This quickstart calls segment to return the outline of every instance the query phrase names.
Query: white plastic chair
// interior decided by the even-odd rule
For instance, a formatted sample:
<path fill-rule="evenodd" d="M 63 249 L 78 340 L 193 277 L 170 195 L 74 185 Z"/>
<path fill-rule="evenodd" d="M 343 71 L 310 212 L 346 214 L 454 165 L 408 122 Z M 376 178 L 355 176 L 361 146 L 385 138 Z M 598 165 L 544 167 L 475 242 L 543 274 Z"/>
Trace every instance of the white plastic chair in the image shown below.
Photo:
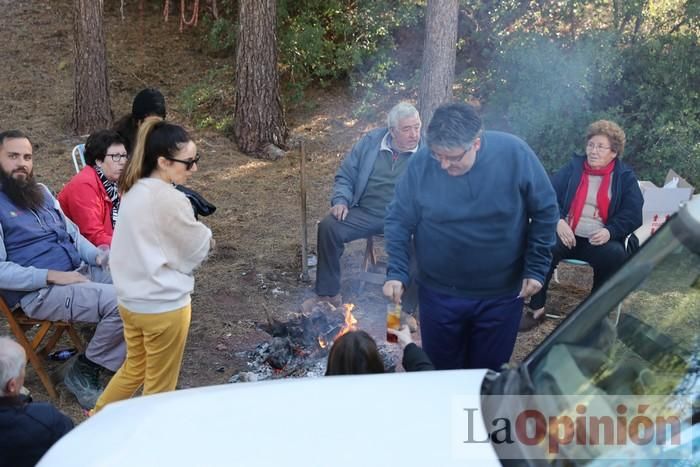
<path fill-rule="evenodd" d="M 560 261 L 562 262 L 578 266 L 590 266 L 588 262 L 580 260 L 567 258 Z M 553 279 L 556 283 L 560 283 L 558 275 L 558 270 L 556 267 L 553 274 Z"/>
<path fill-rule="evenodd" d="M 577 266 L 586 266 L 590 267 L 590 264 L 586 261 L 568 258 L 560 261 L 565 263 Z M 621 315 L 622 303 L 620 302 L 616 309 L 616 315 L 614 324 L 615 328 L 619 323 L 619 320 Z M 555 267 L 553 278 L 556 283 L 560 283 L 558 276 L 557 270 Z"/>
<path fill-rule="evenodd" d="M 73 148 L 72 153 L 72 158 L 74 166 L 76 173 L 80 172 L 85 165 L 86 165 L 84 157 L 84 152 L 85 144 L 78 144 Z"/>

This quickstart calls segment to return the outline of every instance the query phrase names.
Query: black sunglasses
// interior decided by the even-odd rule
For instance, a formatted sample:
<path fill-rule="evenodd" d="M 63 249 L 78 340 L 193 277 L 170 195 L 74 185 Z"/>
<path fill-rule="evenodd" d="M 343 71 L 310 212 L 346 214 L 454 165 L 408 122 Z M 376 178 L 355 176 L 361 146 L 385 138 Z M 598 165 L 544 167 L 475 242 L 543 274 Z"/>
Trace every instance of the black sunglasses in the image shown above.
<path fill-rule="evenodd" d="M 183 160 L 177 159 L 172 157 L 164 156 L 163 157 L 169 160 L 185 164 L 186 168 L 187 171 L 191 170 L 194 165 L 199 162 L 201 156 L 197 155 L 194 159 L 190 160 Z"/>

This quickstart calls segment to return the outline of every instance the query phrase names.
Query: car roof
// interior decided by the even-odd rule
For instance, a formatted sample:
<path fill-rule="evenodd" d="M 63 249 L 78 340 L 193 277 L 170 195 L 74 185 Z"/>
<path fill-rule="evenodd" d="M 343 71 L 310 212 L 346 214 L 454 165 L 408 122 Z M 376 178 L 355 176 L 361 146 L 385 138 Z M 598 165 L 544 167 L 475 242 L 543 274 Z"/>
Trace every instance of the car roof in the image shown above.
<path fill-rule="evenodd" d="M 337 466 L 378 465 L 427 466 L 464 466 L 464 455 L 480 459 L 479 465 L 500 465 L 489 442 L 464 446 L 458 435 L 460 428 L 454 425 L 460 418 L 465 396 L 471 396 L 471 404 L 479 404 L 480 389 L 486 370 L 457 370 L 353 376 L 340 376 L 243 383 L 205 387 L 143 397 L 112 404 L 74 429 L 56 444 L 40 462 L 40 466 L 139 466 L 143 465 L 192 466 L 198 465 L 293 466 L 333 465 Z"/>

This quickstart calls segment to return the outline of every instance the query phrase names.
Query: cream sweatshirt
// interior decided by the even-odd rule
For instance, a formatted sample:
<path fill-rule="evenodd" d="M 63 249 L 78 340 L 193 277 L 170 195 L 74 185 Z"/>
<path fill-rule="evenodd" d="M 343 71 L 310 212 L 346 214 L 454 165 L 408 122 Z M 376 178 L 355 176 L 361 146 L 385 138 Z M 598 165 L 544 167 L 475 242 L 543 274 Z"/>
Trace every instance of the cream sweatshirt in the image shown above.
<path fill-rule="evenodd" d="M 171 311 L 189 304 L 194 284 L 193 270 L 201 264 L 208 254 L 212 233 L 210 229 L 195 219 L 192 207 L 185 195 L 166 182 L 155 178 L 142 178 L 123 196 L 111 246 L 110 266 L 119 304 L 134 312 L 141 313 L 159 313 Z"/>

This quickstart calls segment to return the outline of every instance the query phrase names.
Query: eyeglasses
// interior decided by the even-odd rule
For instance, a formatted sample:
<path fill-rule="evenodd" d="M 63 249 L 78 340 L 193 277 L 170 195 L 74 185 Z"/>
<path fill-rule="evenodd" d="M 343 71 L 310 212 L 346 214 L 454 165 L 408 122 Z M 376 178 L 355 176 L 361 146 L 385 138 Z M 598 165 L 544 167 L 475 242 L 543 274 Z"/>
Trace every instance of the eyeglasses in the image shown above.
<path fill-rule="evenodd" d="M 606 151 L 611 149 L 611 147 L 609 146 L 604 146 L 601 144 L 588 143 L 586 147 L 588 151 L 595 151 L 593 150 L 602 151 Z"/>
<path fill-rule="evenodd" d="M 465 150 L 461 155 L 455 156 L 443 156 L 439 155 L 432 151 L 430 152 L 431 157 L 440 163 L 447 162 L 451 164 L 455 164 L 461 162 L 468 152 L 470 152 L 474 146 L 474 142 L 472 142 Z"/>
<path fill-rule="evenodd" d="M 162 156 L 169 160 L 180 163 L 185 164 L 186 168 L 188 171 L 192 169 L 194 165 L 198 163 L 200 159 L 200 158 L 199 154 L 193 159 L 189 160 L 185 160 L 177 159 L 172 157 Z"/>
<path fill-rule="evenodd" d="M 122 159 L 124 159 L 128 161 L 129 157 L 129 155 L 125 153 L 120 153 L 122 154 L 107 154 L 105 155 L 111 157 L 112 161 L 117 163 L 122 161 Z"/>

